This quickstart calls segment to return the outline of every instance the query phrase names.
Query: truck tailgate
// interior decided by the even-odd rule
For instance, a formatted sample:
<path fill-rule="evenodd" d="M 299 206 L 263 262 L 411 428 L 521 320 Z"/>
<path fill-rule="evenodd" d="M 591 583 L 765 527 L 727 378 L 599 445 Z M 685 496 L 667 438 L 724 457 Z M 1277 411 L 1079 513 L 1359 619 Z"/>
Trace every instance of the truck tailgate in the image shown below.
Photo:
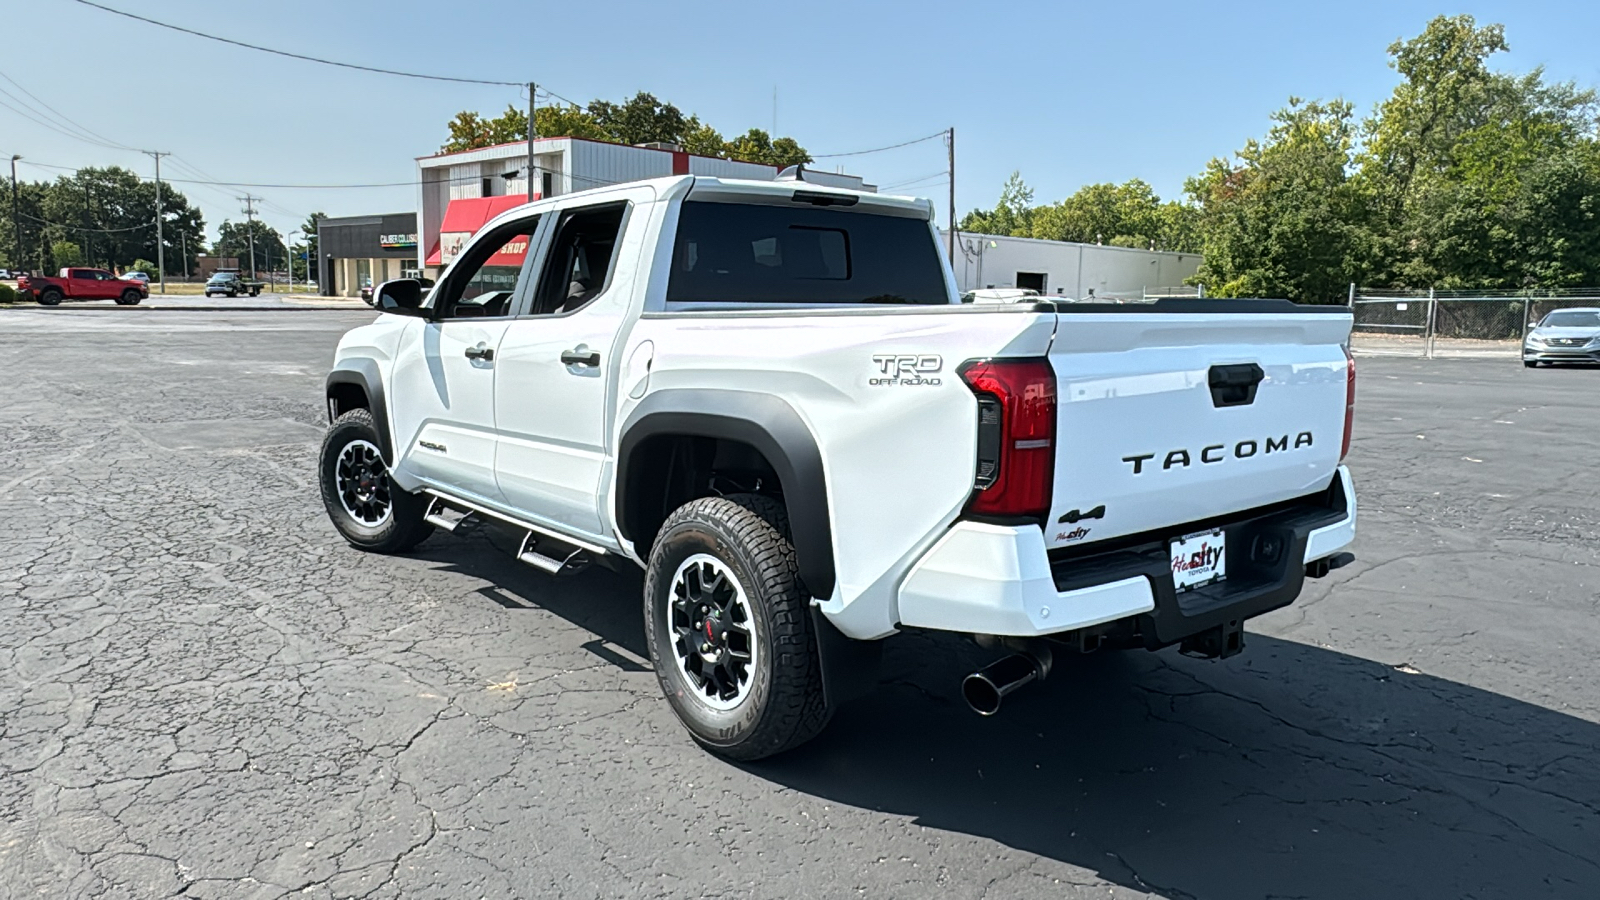
<path fill-rule="evenodd" d="M 1175 313 L 1150 310 L 1121 312 L 1062 310 L 1049 356 L 1057 378 L 1058 415 L 1054 493 L 1045 531 L 1047 547 L 1075 546 L 1131 534 L 1161 531 L 1306 495 L 1327 486 L 1340 460 L 1345 416 L 1348 366 L 1344 346 L 1352 323 L 1342 307 L 1296 309 L 1283 304 L 1271 312 L 1232 312 L 1218 302 L 1216 313 Z"/>

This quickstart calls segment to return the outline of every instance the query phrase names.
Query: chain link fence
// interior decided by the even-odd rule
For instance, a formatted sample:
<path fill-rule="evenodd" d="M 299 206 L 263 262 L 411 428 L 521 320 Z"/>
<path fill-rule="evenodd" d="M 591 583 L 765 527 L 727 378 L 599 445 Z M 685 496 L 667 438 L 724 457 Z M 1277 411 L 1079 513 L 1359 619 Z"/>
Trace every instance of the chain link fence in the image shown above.
<path fill-rule="evenodd" d="M 1352 284 L 1350 302 L 1354 318 L 1351 348 L 1366 354 L 1424 358 L 1451 357 L 1497 357 L 1520 360 L 1522 343 L 1529 325 L 1553 310 L 1574 307 L 1600 307 L 1600 287 L 1532 292 L 1359 290 Z"/>

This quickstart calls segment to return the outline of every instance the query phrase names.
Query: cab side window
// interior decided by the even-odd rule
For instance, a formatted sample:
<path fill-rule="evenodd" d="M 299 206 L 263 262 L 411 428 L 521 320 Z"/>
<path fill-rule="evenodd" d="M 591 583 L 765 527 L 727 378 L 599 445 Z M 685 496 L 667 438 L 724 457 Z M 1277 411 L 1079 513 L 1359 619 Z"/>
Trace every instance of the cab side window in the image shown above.
<path fill-rule="evenodd" d="M 503 317 L 510 315 L 517 287 L 539 221 L 536 216 L 504 224 L 472 245 L 461 259 L 457 261 L 441 284 L 435 300 L 442 319 Z"/>
<path fill-rule="evenodd" d="M 586 305 L 601 294 L 609 285 L 622 223 L 628 207 L 626 201 L 565 210 L 561 215 L 531 311 L 535 315 L 549 315 L 571 312 Z"/>

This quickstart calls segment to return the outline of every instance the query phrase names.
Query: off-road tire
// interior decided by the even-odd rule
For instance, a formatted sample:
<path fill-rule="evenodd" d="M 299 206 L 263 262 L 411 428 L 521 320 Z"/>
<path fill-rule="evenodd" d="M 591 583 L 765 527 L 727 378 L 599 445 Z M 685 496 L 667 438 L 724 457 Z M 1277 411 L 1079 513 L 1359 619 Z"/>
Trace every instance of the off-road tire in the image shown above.
<path fill-rule="evenodd" d="M 40 305 L 51 306 L 55 306 L 60 304 L 62 300 L 62 295 L 60 291 L 56 289 L 50 288 L 39 293 L 37 301 Z"/>
<path fill-rule="evenodd" d="M 323 502 L 333 524 L 351 545 L 362 550 L 379 553 L 401 553 L 413 548 L 432 534 L 433 526 L 423 520 L 428 502 L 421 496 L 404 491 L 390 482 L 390 516 L 376 526 L 370 526 L 358 520 L 346 510 L 339 496 L 335 469 L 345 448 L 359 440 L 380 448 L 383 444 L 370 411 L 361 407 L 340 415 L 326 430 L 319 455 L 319 480 Z"/>
<path fill-rule="evenodd" d="M 649 653 L 664 694 L 694 740 L 716 754 L 735 760 L 756 760 L 777 754 L 810 740 L 827 726 L 831 713 L 824 696 L 816 636 L 813 632 L 808 593 L 802 587 L 783 503 L 767 496 L 743 494 L 696 499 L 678 508 L 665 520 L 650 551 L 644 593 L 644 609 Z M 701 700 L 679 666 L 667 612 L 668 595 L 679 566 L 693 554 L 708 554 L 727 567 L 743 588 L 751 613 L 758 650 L 746 697 L 734 708 L 719 711 Z"/>
<path fill-rule="evenodd" d="M 124 291 L 120 297 L 116 298 L 116 303 L 119 305 L 131 306 L 140 304 L 142 298 L 140 292 L 136 290 L 130 289 Z"/>

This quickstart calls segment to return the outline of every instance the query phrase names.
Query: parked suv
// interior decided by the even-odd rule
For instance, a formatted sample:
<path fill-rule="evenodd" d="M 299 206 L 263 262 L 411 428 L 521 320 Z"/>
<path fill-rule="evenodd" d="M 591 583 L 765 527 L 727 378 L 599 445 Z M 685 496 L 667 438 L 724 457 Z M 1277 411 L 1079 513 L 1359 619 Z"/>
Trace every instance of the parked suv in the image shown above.
<path fill-rule="evenodd" d="M 1243 649 L 1243 621 L 1294 602 L 1305 581 L 1350 561 L 1357 503 L 1347 468 L 1354 385 L 1349 309 L 1274 301 L 1165 300 L 1144 304 L 960 304 L 928 203 L 790 181 L 745 182 L 683 176 L 564 195 L 514 209 L 486 223 L 430 293 L 414 280 L 380 284 L 377 321 L 344 334 L 325 388 L 331 422 L 320 451 L 321 497 L 336 529 L 356 548 L 396 554 L 473 519 L 501 523 L 522 536 L 515 557 L 555 576 L 598 562 L 643 566 L 642 622 L 662 694 L 696 741 L 729 758 L 760 759 L 817 735 L 840 703 L 873 685 L 882 640 L 906 628 L 973 634 L 999 658 L 962 682 L 963 697 L 980 713 L 995 713 L 1006 694 L 1049 673 L 1052 650 L 1180 646 L 1191 654 L 1221 658 Z"/>

